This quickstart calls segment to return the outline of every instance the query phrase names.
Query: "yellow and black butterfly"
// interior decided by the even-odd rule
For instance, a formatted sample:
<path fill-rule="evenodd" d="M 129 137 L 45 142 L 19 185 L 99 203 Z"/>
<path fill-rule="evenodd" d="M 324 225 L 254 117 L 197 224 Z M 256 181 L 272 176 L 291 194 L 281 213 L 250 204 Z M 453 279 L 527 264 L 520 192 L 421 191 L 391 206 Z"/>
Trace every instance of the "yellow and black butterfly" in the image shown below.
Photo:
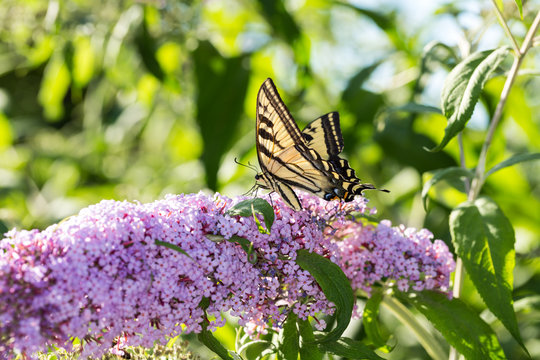
<path fill-rule="evenodd" d="M 257 186 L 277 192 L 291 208 L 298 210 L 303 209 L 292 187 L 310 192 L 326 200 L 341 199 L 347 202 L 366 189 L 375 189 L 374 185 L 361 183 L 355 174 L 354 170 L 350 168 L 347 161 L 339 157 L 344 145 L 339 122 L 339 114 L 335 112 L 324 115 L 308 124 L 305 129 L 301 132 L 284 103 L 280 97 L 272 80 L 268 78 L 261 86 L 257 99 L 256 144 L 261 173 L 256 175 Z"/>

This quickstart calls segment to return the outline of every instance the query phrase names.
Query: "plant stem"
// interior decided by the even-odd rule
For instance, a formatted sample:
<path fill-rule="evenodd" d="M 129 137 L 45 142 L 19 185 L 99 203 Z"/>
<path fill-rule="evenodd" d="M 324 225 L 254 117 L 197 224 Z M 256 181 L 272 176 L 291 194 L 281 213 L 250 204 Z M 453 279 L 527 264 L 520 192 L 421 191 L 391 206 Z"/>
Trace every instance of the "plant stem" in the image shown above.
<path fill-rule="evenodd" d="M 510 91 L 522 62 L 525 55 L 532 45 L 535 33 L 540 25 L 540 10 L 536 16 L 525 38 L 521 48 L 515 46 L 516 52 L 514 57 L 514 61 L 506 79 L 501 95 L 487 133 L 486 138 L 481 150 L 475 174 L 468 195 L 468 200 L 473 201 L 477 199 L 485 179 L 485 171 L 487 152 L 492 141 L 496 129 L 502 117 L 503 109 L 507 101 Z M 462 260 L 458 258 L 456 263 L 456 267 L 454 279 L 453 296 L 457 299 L 461 293 L 464 272 Z M 456 349 L 452 347 L 449 356 L 449 360 L 457 360 L 460 356 Z M 504 29 L 507 29 L 506 23 L 502 21 Z M 500 12 L 495 3 L 495 5 L 498 15 Z M 511 40 L 515 43 L 514 37 L 510 35 Z"/>
<path fill-rule="evenodd" d="M 510 39 L 515 52 L 518 53 L 519 51 L 519 47 L 507 24 L 505 19 L 495 0 L 492 0 L 493 5 L 496 11 L 496 14 L 498 18 L 500 23 L 509 39 Z"/>
<path fill-rule="evenodd" d="M 531 47 L 533 38 L 540 24 L 540 11 L 539 11 L 529 30 L 521 47 L 515 55 L 513 64 L 510 70 L 502 91 L 501 96 L 490 124 L 486 138 L 481 150 L 475 175 L 468 196 L 468 201 L 474 201 L 478 196 L 485 179 L 484 177 L 486 162 L 487 152 L 492 141 L 496 129 L 502 117 L 503 109 L 508 99 L 510 91 L 526 53 L 529 49 Z"/>
<path fill-rule="evenodd" d="M 384 296 L 381 304 L 385 306 L 400 322 L 408 327 L 416 336 L 419 342 L 426 351 L 431 357 L 433 359 L 438 360 L 442 360 L 446 358 L 445 352 L 433 335 L 421 324 L 418 321 L 411 312 L 411 311 L 395 298 L 390 296 Z"/>

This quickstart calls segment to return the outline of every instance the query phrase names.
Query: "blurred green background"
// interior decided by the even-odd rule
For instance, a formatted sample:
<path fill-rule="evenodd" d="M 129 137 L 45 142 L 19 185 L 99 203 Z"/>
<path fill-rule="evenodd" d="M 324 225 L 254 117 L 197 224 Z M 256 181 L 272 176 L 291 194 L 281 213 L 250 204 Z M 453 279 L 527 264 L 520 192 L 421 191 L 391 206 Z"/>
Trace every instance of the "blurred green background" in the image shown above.
<path fill-rule="evenodd" d="M 441 88 L 448 70 L 469 53 L 509 43 L 496 19 L 491 1 L 305 1 L 237 0 L 177 1 L 1 0 L 0 5 L 0 232 L 16 228 L 43 228 L 103 199 L 153 201 L 168 193 L 218 191 L 230 197 L 245 193 L 254 184 L 254 172 L 233 162 L 257 164 L 255 149 L 255 96 L 265 78 L 272 77 L 300 127 L 326 112 L 339 111 L 345 143 L 344 153 L 361 179 L 391 190 L 391 194 L 366 193 L 382 218 L 416 227 L 426 227 L 448 243 L 448 213 L 467 197 L 446 182 L 434 187 L 428 213 L 422 208 L 420 191 L 431 170 L 459 164 L 459 151 L 456 139 L 441 153 L 429 153 L 422 148 L 435 146 L 444 134 L 445 118 L 437 112 Z M 539 239 L 540 229 L 540 164 L 531 162 L 502 170 L 490 177 L 483 191 L 496 200 L 515 226 L 519 266 L 516 275 L 516 294 L 538 294 L 540 287 Z M 488 157 L 488 168 L 515 153 L 540 151 L 540 52 L 532 49 L 525 61 L 523 75 L 518 78 Z M 463 137 L 466 166 L 475 167 L 487 125 L 499 98 L 505 77 L 500 75 L 487 83 L 486 90 Z M 513 1 L 505 2 L 504 13 L 516 38 L 524 37 L 540 1 L 525 1 L 523 21 Z"/>

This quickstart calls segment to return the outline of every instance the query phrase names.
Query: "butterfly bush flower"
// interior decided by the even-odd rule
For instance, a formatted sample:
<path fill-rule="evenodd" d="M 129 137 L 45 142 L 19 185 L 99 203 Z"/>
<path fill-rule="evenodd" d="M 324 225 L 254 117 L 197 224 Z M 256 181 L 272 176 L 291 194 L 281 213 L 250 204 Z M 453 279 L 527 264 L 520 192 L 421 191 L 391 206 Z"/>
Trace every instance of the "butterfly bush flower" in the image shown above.
<path fill-rule="evenodd" d="M 328 202 L 307 194 L 298 194 L 305 210 L 294 212 L 277 197 L 271 198 L 276 217 L 269 235 L 261 233 L 252 217 L 230 216 L 226 211 L 244 198 L 231 199 L 217 194 L 213 197 L 201 194 L 169 195 L 164 199 L 147 204 L 115 201 L 104 201 L 84 209 L 80 213 L 42 231 L 11 230 L 0 243 L 0 353 L 12 356 L 17 353 L 31 354 L 53 344 L 70 350 L 73 337 L 83 340 L 82 355 L 100 356 L 120 338 L 123 346 L 133 345 L 152 346 L 154 342 L 176 335 L 215 329 L 226 323 L 221 313 L 230 312 L 250 335 L 264 334 L 270 328 L 279 328 L 291 311 L 303 319 L 320 314 L 331 314 L 334 310 L 311 275 L 296 264 L 296 250 L 306 249 L 326 257 L 341 266 L 354 288 L 369 293 L 374 283 L 393 283 L 400 291 L 430 289 L 446 292 L 454 262 L 444 243 L 438 240 L 431 242 L 433 236 L 427 231 L 392 227 L 387 220 L 378 225 L 364 225 L 349 216 L 349 212 L 372 213 L 361 196 L 351 203 Z M 252 256 L 245 251 L 237 239 L 242 237 L 252 243 Z M 318 330 L 326 327 L 324 321 L 316 319 Z M 182 252 L 169 247 L 165 243 L 178 247 Z"/>

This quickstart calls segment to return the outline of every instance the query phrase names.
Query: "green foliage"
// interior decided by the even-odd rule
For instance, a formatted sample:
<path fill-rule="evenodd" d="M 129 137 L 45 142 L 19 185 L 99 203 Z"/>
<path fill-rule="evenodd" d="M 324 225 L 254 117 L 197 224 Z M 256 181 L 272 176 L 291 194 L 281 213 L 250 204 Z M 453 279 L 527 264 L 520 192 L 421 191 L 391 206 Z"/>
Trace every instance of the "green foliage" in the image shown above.
<path fill-rule="evenodd" d="M 512 225 L 494 201 L 486 197 L 482 197 L 472 202 L 462 204 L 452 211 L 450 218 L 450 228 L 456 251 L 458 255 L 463 261 L 468 273 L 487 306 L 502 322 L 518 342 L 522 343 L 515 314 L 513 308 L 512 292 L 513 288 L 513 271 L 515 264 L 515 253 L 514 249 L 515 237 Z"/>
<path fill-rule="evenodd" d="M 509 47 L 502 47 L 491 51 L 491 50 L 475 53 L 471 55 L 458 64 L 450 73 L 446 79 L 441 95 L 442 101 L 442 109 L 444 114 L 448 120 L 448 124 L 445 130 L 445 135 L 440 144 L 430 151 L 439 151 L 445 147 L 451 139 L 464 129 L 466 123 L 470 120 L 475 106 L 478 101 L 482 90 L 485 84 L 491 75 L 506 57 L 509 51 Z"/>
<path fill-rule="evenodd" d="M 480 317 L 480 316 L 459 299 L 448 300 L 443 294 L 425 291 L 406 298 L 410 302 L 422 313 L 427 317 L 430 321 L 444 336 L 446 340 L 468 359 L 506 359 L 504 353 L 494 332 Z"/>
<path fill-rule="evenodd" d="M 347 327 L 350 321 L 353 308 L 354 300 L 353 292 L 349 281 L 339 266 L 327 259 L 317 254 L 302 249 L 297 251 L 296 263 L 303 269 L 308 271 L 315 279 L 323 291 L 328 300 L 336 306 L 335 315 L 337 323 L 335 329 L 322 337 L 318 338 L 318 342 L 322 343 L 335 341 L 341 336 Z"/>
<path fill-rule="evenodd" d="M 271 228 L 274 221 L 275 216 L 274 211 L 272 207 L 266 200 L 259 198 L 254 198 L 252 199 L 248 199 L 240 202 L 231 207 L 227 212 L 230 216 L 240 216 L 244 217 L 253 216 L 256 222 L 259 226 L 259 231 L 262 233 L 270 233 Z M 256 214 L 260 214 L 263 215 L 264 221 L 267 229 L 262 228 L 259 223 Z"/>
<path fill-rule="evenodd" d="M 81 0 L 76 2 L 3 0 L 0 6 L 0 234 L 12 228 L 43 228 L 105 198 L 153 201 L 167 193 L 196 192 L 210 189 L 232 196 L 244 193 L 253 185 L 253 174 L 232 160 L 256 164 L 254 137 L 255 93 L 264 79 L 272 76 L 296 120 L 301 124 L 329 111 L 339 111 L 345 145 L 344 154 L 361 179 L 392 191 L 390 198 L 380 198 L 377 193 L 367 194 L 382 218 L 430 229 L 437 237 L 454 246 L 466 269 L 465 286 L 456 279 L 460 300 L 448 300 L 440 295 L 423 293 L 405 300 L 410 321 L 388 319 L 384 297 L 377 291 L 367 300 L 362 321 L 350 321 L 353 295 L 343 276 L 332 264 L 311 254 L 299 254 L 298 261 L 316 277 L 328 297 L 337 304 L 336 327 L 319 346 L 310 322 L 290 317 L 281 339 L 273 333 L 259 340 L 238 340 L 238 353 L 229 352 L 208 330 L 199 340 L 224 358 L 249 359 L 276 353 L 271 343 L 281 343 L 283 358 L 320 359 L 327 353 L 345 357 L 379 358 L 372 349 L 391 350 L 389 339 L 396 339 L 400 351 L 390 351 L 391 359 L 423 358 L 439 354 L 399 339 L 402 324 L 411 325 L 418 316 L 425 316 L 444 338 L 425 336 L 428 342 L 450 344 L 468 358 L 504 358 L 526 357 L 523 345 L 536 357 L 540 352 L 531 348 L 539 329 L 537 306 L 517 306 L 539 295 L 540 271 L 535 255 L 540 247 L 540 168 L 540 112 L 538 79 L 527 74 L 538 73 L 538 58 L 515 50 L 526 40 L 521 32 L 530 28 L 538 11 L 535 2 L 518 1 L 504 8 L 499 0 L 499 23 L 491 20 L 497 12 L 492 2 L 477 2 L 476 21 L 463 28 L 462 15 L 472 10 L 457 1 L 431 7 L 425 19 L 410 26 L 411 13 L 420 16 L 419 6 L 397 1 L 380 6 L 362 8 L 347 2 L 236 1 L 96 2 Z M 270 231 L 275 217 L 271 206 L 259 198 L 237 205 L 230 216 L 254 216 L 262 232 Z M 245 250 L 250 261 L 258 261 L 248 239 L 230 238 Z M 487 323 L 476 314 L 489 310 L 498 321 Z M 519 75 L 506 82 L 514 72 L 505 59 L 512 57 Z M 155 244 L 182 252 L 179 247 L 159 241 Z M 348 324 L 352 337 L 341 337 Z M 225 241 L 224 237 L 208 237 L 213 241 Z M 427 349 L 425 338 L 418 342 Z"/>

